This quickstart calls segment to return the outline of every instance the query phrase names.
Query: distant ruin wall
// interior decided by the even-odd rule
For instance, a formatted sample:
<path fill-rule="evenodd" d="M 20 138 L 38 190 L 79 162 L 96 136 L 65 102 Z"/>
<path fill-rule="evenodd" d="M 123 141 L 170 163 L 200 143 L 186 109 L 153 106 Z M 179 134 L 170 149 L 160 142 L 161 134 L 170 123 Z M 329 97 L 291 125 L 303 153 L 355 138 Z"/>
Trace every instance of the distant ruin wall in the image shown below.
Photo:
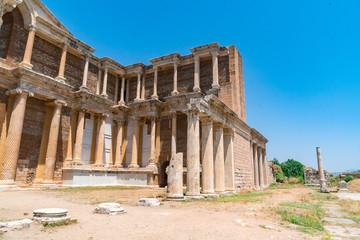
<path fill-rule="evenodd" d="M 320 186 L 320 182 L 318 170 L 317 170 L 310 168 L 304 168 L 304 170 L 305 184 L 309 186 Z M 330 186 L 330 174 L 326 171 L 324 169 L 324 175 L 326 180 L 327 186 Z"/>

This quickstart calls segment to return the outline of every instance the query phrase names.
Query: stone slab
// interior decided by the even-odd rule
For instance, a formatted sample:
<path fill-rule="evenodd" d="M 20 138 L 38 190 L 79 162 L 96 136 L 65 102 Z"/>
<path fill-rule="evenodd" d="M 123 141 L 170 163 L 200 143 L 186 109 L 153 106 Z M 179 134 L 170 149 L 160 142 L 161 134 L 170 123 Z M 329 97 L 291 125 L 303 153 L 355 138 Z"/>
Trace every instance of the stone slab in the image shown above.
<path fill-rule="evenodd" d="M 101 203 L 94 209 L 93 213 L 97 214 L 101 214 L 116 215 L 123 214 L 127 212 L 122 208 L 120 204 L 116 203 Z"/>
<path fill-rule="evenodd" d="M 337 224 L 342 224 L 349 225 L 356 224 L 356 222 L 350 219 L 342 218 L 335 218 L 327 217 L 323 219 L 324 221 Z"/>
<path fill-rule="evenodd" d="M 332 216 L 339 217 L 344 217 L 349 216 L 349 213 L 343 212 L 338 212 L 332 211 L 334 212 L 329 211 L 331 212 L 326 212 L 327 214 Z"/>
<path fill-rule="evenodd" d="M 6 227 L 7 228 L 14 228 L 18 226 L 21 226 L 22 227 L 30 224 L 34 222 L 30 219 L 23 219 L 23 220 L 7 222 L 4 222 L 0 223 L 0 228 Z"/>
<path fill-rule="evenodd" d="M 335 195 L 339 197 L 339 199 L 349 199 L 357 201 L 360 201 L 360 193 L 352 193 L 342 192 Z"/>
<path fill-rule="evenodd" d="M 339 226 L 327 225 L 329 226 L 324 226 L 325 230 L 332 235 L 343 237 L 351 238 L 354 237 L 359 237 L 360 235 L 360 228 L 345 227 Z"/>
<path fill-rule="evenodd" d="M 137 205 L 142 206 L 160 206 L 160 202 L 155 198 L 143 198 L 141 199 L 140 199 Z"/>

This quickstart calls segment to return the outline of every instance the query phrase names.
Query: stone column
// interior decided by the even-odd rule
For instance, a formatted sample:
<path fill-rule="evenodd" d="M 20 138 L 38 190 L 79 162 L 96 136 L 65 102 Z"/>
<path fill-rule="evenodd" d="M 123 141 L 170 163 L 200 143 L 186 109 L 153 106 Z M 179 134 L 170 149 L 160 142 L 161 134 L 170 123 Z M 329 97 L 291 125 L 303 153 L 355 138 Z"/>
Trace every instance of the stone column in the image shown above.
<path fill-rule="evenodd" d="M 64 74 L 65 70 L 66 60 L 68 44 L 66 42 L 64 45 L 63 43 L 62 53 L 60 63 L 58 76 L 55 78 L 59 81 L 64 83 L 66 79 L 65 80 Z"/>
<path fill-rule="evenodd" d="M 130 79 L 128 79 L 126 86 L 126 102 L 130 101 L 129 100 L 129 93 Z"/>
<path fill-rule="evenodd" d="M 259 174 L 260 188 L 263 189 L 264 187 L 264 173 L 263 168 L 264 164 L 263 163 L 262 148 L 259 148 L 258 153 L 259 154 L 258 158 L 259 164 L 258 162 L 259 170 Z"/>
<path fill-rule="evenodd" d="M 171 157 L 173 157 L 177 152 L 176 140 L 177 134 L 177 114 L 176 112 L 172 112 L 171 115 L 171 129 L 172 127 L 171 136 Z"/>
<path fill-rule="evenodd" d="M 125 83 L 125 77 L 122 77 L 121 89 L 120 96 L 120 101 L 118 103 L 119 105 L 123 105 L 125 104 L 124 99 Z"/>
<path fill-rule="evenodd" d="M 139 70 L 137 78 L 137 84 L 136 99 L 135 97 L 134 101 L 138 101 L 142 100 L 140 99 L 141 95 L 140 97 L 141 83 L 141 73 Z"/>
<path fill-rule="evenodd" d="M 214 123 L 214 164 L 215 172 L 214 170 L 215 182 L 215 192 L 221 194 L 225 192 L 225 176 L 224 155 L 224 143 L 223 130 L 223 126 L 220 124 L 216 123 L 215 125 Z"/>
<path fill-rule="evenodd" d="M 218 60 L 219 52 L 211 52 L 212 58 L 212 65 L 213 79 L 212 88 L 214 89 L 218 89 L 220 88 L 219 84 L 218 67 Z"/>
<path fill-rule="evenodd" d="M 82 110 L 80 110 L 78 116 L 77 128 L 76 133 L 76 137 L 74 149 L 74 154 L 73 165 L 83 165 L 81 158 L 82 148 L 83 138 L 83 134 L 85 119 L 85 112 Z"/>
<path fill-rule="evenodd" d="M 1 176 L 1 171 L 3 163 L 4 155 L 6 144 L 10 119 L 14 105 L 15 97 L 14 95 L 10 95 L 9 98 L 9 102 L 8 100 L 6 115 L 5 120 L 3 123 L 1 135 L 0 146 L 0 178 Z"/>
<path fill-rule="evenodd" d="M 97 83 L 97 87 L 96 94 L 99 95 L 100 93 L 101 82 L 102 76 L 102 71 L 100 63 L 98 66 L 98 74 Z"/>
<path fill-rule="evenodd" d="M 124 121 L 122 120 L 118 120 L 117 123 L 117 132 L 116 147 L 115 154 L 116 154 L 114 166 L 116 168 L 122 168 L 122 151 L 123 135 Z"/>
<path fill-rule="evenodd" d="M 234 154 L 233 150 L 234 136 L 234 131 L 231 129 L 228 128 L 224 129 L 224 146 L 225 166 L 225 191 L 230 192 L 235 192 L 235 180 L 234 171 L 235 173 L 234 166 Z"/>
<path fill-rule="evenodd" d="M 195 55 L 194 58 L 194 69 L 195 67 L 194 74 L 194 86 L 193 91 L 195 92 L 199 92 L 201 91 L 200 86 L 200 59 L 198 55 Z"/>
<path fill-rule="evenodd" d="M 92 166 L 97 167 L 104 167 L 103 159 L 104 151 L 104 146 L 105 128 L 105 124 L 106 116 L 103 115 L 99 117 L 100 126 L 99 131 L 97 142 L 97 146 L 96 159 L 95 164 Z"/>
<path fill-rule="evenodd" d="M 144 75 L 142 77 L 141 92 L 141 100 L 145 100 L 145 72 Z"/>
<path fill-rule="evenodd" d="M 188 119 L 187 142 L 187 191 L 186 195 L 192 197 L 200 197 L 200 143 L 199 114 L 199 110 L 190 110 L 188 113 Z"/>
<path fill-rule="evenodd" d="M 138 136 L 139 136 L 137 145 L 138 155 L 138 160 L 137 160 L 139 167 L 143 167 L 142 155 L 143 151 L 143 132 L 145 121 L 145 119 L 141 118 L 143 119 L 139 120 L 139 127 Z"/>
<path fill-rule="evenodd" d="M 156 66 L 152 67 L 154 68 L 154 86 L 152 98 L 153 100 L 157 100 L 158 99 L 157 90 L 158 74 L 158 67 Z"/>
<path fill-rule="evenodd" d="M 92 113 L 94 121 L 93 127 L 92 138 L 91 147 L 90 160 L 89 164 L 94 164 L 96 160 L 96 151 L 97 137 L 99 117 L 97 115 L 93 114 Z"/>
<path fill-rule="evenodd" d="M 73 150 L 75 139 L 76 133 L 77 115 L 77 111 L 74 109 L 72 109 L 71 116 L 71 121 L 70 125 L 68 142 L 67 151 L 65 161 L 65 165 L 71 165 L 71 164 L 73 160 Z"/>
<path fill-rule="evenodd" d="M 104 76 L 103 85 L 102 93 L 101 95 L 106 98 L 108 97 L 107 93 L 107 89 L 108 73 L 108 66 L 105 66 L 104 72 Z"/>
<path fill-rule="evenodd" d="M 178 75 L 178 64 L 176 61 L 174 64 L 174 78 L 173 76 L 174 80 L 173 79 L 174 83 L 174 87 L 173 90 L 171 94 L 174 95 L 178 95 L 179 93 L 177 89 Z"/>
<path fill-rule="evenodd" d="M 318 167 L 320 188 L 320 192 L 324 192 L 324 193 L 328 192 L 327 187 L 326 181 L 324 173 L 322 160 L 321 155 L 321 151 L 320 147 L 316 147 L 317 157 L 318 163 Z"/>
<path fill-rule="evenodd" d="M 36 28 L 32 26 L 28 28 L 30 29 L 29 30 L 27 42 L 24 56 L 23 60 L 19 65 L 26 68 L 31 69 L 32 69 L 33 65 L 31 64 L 31 60 L 32 56 L 33 48 L 36 32 Z"/>
<path fill-rule="evenodd" d="M 153 166 L 157 165 L 155 164 L 156 150 L 156 118 L 157 117 L 153 116 L 151 118 L 151 133 L 150 150 L 150 154 L 149 165 Z"/>
<path fill-rule="evenodd" d="M 264 187 L 265 189 L 268 185 L 268 173 L 267 175 L 268 169 L 268 165 L 266 153 L 266 148 L 263 149 L 263 155 L 262 153 L 263 159 L 263 171 L 264 177 L 263 182 L 264 180 Z"/>
<path fill-rule="evenodd" d="M 201 137 L 202 143 L 202 193 L 205 194 L 214 194 L 214 164 L 213 131 L 213 123 L 211 118 L 209 117 L 203 117 L 205 118 L 201 118 L 202 128 L 202 139 Z"/>
<path fill-rule="evenodd" d="M 62 106 L 65 105 L 65 101 L 58 101 L 58 100 L 54 102 L 54 108 L 50 126 L 49 137 L 48 145 L 47 147 L 45 164 L 44 179 L 45 182 L 53 182 L 54 178 L 54 174 L 56 158 L 58 141 L 59 129 L 60 125 L 61 113 Z"/>
<path fill-rule="evenodd" d="M 258 158 L 258 153 L 257 146 L 258 145 L 254 144 L 253 149 L 253 154 L 254 170 L 254 177 L 255 189 L 259 189 L 259 175 Z"/>
<path fill-rule="evenodd" d="M 14 104 L 9 124 L 8 135 L 6 141 L 3 164 L 1 171 L 1 179 L 0 184 L 10 184 L 14 183 L 19 152 L 25 114 L 26 104 L 28 96 L 33 96 L 33 93 L 29 93 L 27 90 L 16 89 L 10 92 L 10 94 L 17 94 Z"/>
<path fill-rule="evenodd" d="M 131 162 L 129 166 L 129 168 L 139 168 L 138 161 L 138 152 L 139 134 L 139 119 L 138 117 L 134 117 L 133 120 L 133 138 L 132 149 Z"/>
<path fill-rule="evenodd" d="M 172 200 L 181 200 L 184 198 L 183 193 L 183 153 L 178 153 L 171 158 L 168 170 L 168 184 L 167 195 L 167 199 Z"/>
<path fill-rule="evenodd" d="M 86 54 L 85 59 L 85 63 L 83 75 L 82 87 L 81 85 L 80 89 L 84 91 L 88 90 L 87 83 L 88 78 L 89 64 L 89 56 L 90 55 Z"/>
<path fill-rule="evenodd" d="M 117 74 L 116 77 L 115 87 L 114 102 L 117 103 L 118 103 L 118 95 L 119 83 L 119 79 Z"/>

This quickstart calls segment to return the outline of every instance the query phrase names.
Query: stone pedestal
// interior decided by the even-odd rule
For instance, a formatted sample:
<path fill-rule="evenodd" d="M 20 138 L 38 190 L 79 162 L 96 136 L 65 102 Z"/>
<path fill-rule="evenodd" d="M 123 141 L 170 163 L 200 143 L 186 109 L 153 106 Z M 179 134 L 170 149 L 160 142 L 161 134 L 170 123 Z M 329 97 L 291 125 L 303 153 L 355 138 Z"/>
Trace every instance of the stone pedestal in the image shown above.
<path fill-rule="evenodd" d="M 182 200 L 184 199 L 183 192 L 183 153 L 177 153 L 171 158 L 168 170 L 168 174 L 167 199 L 170 200 Z"/>

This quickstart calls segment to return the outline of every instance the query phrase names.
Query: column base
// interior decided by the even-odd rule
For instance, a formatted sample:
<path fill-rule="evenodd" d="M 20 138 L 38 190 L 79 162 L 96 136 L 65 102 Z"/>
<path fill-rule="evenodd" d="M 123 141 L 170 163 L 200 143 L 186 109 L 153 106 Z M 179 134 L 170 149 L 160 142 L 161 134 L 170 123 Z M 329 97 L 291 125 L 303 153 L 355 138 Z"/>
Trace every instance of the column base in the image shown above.
<path fill-rule="evenodd" d="M 118 105 L 124 106 L 125 104 L 125 102 L 124 101 L 120 101 L 119 100 Z"/>
<path fill-rule="evenodd" d="M 167 201 L 183 201 L 185 200 L 183 195 L 181 194 L 168 194 L 166 198 Z"/>
<path fill-rule="evenodd" d="M 15 185 L 15 181 L 13 180 L 0 180 L 0 185 Z"/>
<path fill-rule="evenodd" d="M 217 193 L 216 195 L 213 191 L 213 193 L 203 193 L 202 196 L 204 196 L 206 198 L 216 198 L 217 197 Z"/>
<path fill-rule="evenodd" d="M 135 97 L 134 102 L 138 102 L 143 101 L 141 99 L 137 98 L 136 99 Z"/>
<path fill-rule="evenodd" d="M 201 92 L 201 89 L 198 87 L 194 87 L 193 90 L 195 92 Z"/>
<path fill-rule="evenodd" d="M 220 86 L 217 82 L 216 84 L 212 84 L 212 89 L 216 90 L 220 89 Z"/>
<path fill-rule="evenodd" d="M 102 94 L 101 95 L 101 96 L 107 99 L 108 97 L 109 96 L 105 93 L 104 93 Z"/>
<path fill-rule="evenodd" d="M 75 160 L 73 161 L 72 161 L 71 165 L 74 166 L 81 166 L 84 164 L 79 160 Z"/>
<path fill-rule="evenodd" d="M 66 79 L 66 78 L 62 76 L 59 76 L 55 78 L 58 82 L 65 83 Z"/>
<path fill-rule="evenodd" d="M 180 93 L 176 90 L 175 90 L 171 92 L 171 95 L 174 96 L 179 94 Z"/>
<path fill-rule="evenodd" d="M 95 167 L 102 168 L 106 166 L 102 163 L 96 163 L 90 166 Z"/>
<path fill-rule="evenodd" d="M 80 89 L 81 91 L 88 92 L 88 90 L 89 90 L 87 86 L 81 86 Z"/>
<path fill-rule="evenodd" d="M 153 100 L 158 100 L 158 98 L 159 100 L 158 95 L 152 95 L 151 98 Z"/>
<path fill-rule="evenodd" d="M 204 196 L 200 195 L 202 194 L 196 195 L 187 195 L 186 193 L 185 199 L 198 200 L 200 200 L 204 199 Z"/>
<path fill-rule="evenodd" d="M 137 164 L 133 164 L 133 163 L 129 165 L 128 168 L 139 168 L 139 165 Z"/>
<path fill-rule="evenodd" d="M 32 70 L 33 66 L 31 63 L 23 62 L 22 61 L 19 65 L 19 66 Z"/>
<path fill-rule="evenodd" d="M 122 164 L 116 164 L 110 167 L 114 168 L 124 168 Z"/>

